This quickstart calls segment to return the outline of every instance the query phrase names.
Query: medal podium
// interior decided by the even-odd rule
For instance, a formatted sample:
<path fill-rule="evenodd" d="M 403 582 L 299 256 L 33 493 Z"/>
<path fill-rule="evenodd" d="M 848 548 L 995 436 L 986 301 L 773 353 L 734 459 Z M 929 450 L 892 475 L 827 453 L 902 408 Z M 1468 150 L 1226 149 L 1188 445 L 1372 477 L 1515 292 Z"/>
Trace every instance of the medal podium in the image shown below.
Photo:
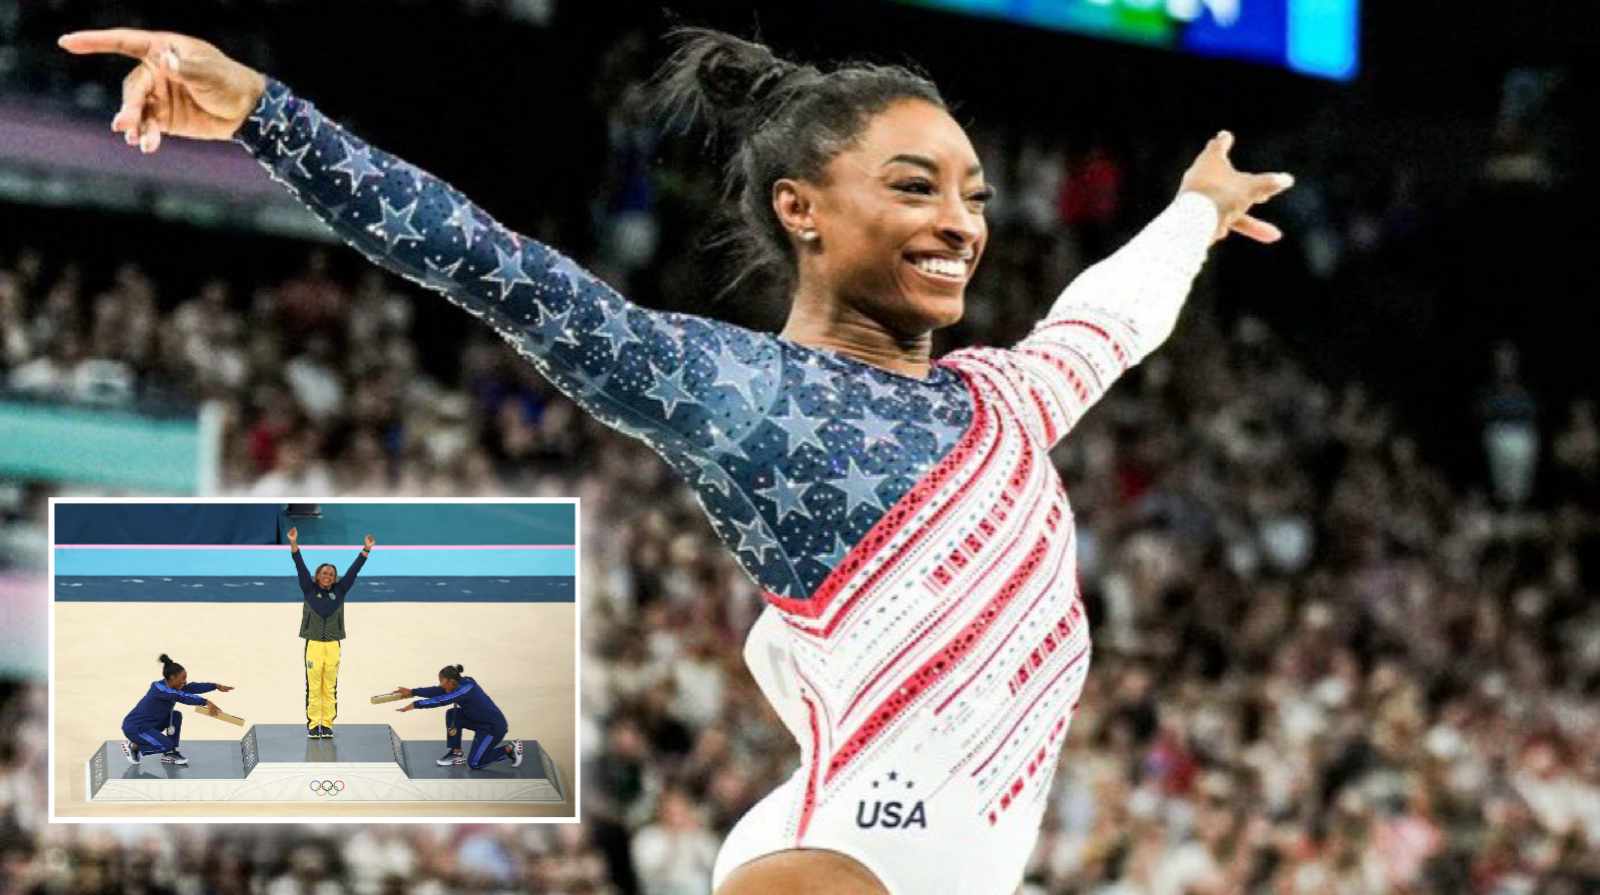
<path fill-rule="evenodd" d="M 442 740 L 404 742 L 388 724 L 340 724 L 331 739 L 308 739 L 303 724 L 255 724 L 238 740 L 185 740 L 179 749 L 190 761 L 184 766 L 162 763 L 159 754 L 145 754 L 138 764 L 129 764 L 121 751 L 121 740 L 107 740 L 86 763 L 89 802 L 205 801 L 210 802 L 492 802 L 559 803 L 567 798 L 557 767 L 536 740 L 524 740 L 524 761 L 519 768 L 506 759 L 473 771 L 465 765 L 439 766 L 435 761 L 448 748 Z"/>

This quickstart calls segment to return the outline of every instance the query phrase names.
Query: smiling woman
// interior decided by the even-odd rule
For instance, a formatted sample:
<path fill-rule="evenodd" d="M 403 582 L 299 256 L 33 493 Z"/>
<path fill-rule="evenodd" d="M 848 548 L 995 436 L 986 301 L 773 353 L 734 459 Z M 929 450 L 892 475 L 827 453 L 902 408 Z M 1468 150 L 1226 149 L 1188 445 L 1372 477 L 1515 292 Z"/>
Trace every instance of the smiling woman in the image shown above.
<path fill-rule="evenodd" d="M 928 342 L 932 332 L 962 318 L 965 288 L 980 259 L 988 236 L 982 208 L 992 194 L 967 135 L 940 105 L 909 97 L 894 102 L 873 116 L 852 147 L 831 160 L 818 182 L 782 179 L 774 185 L 774 210 L 787 229 L 817 236 L 803 240 L 799 255 L 800 281 L 784 336 L 805 343 L 848 352 L 849 344 L 830 344 L 841 311 L 880 323 L 892 337 L 892 346 L 864 344 L 857 349 L 879 355 L 868 361 L 913 376 L 925 376 L 930 366 Z"/>
<path fill-rule="evenodd" d="M 773 285 L 790 303 L 790 316 L 782 335 L 798 343 L 831 350 L 920 379 L 928 373 L 930 332 L 961 319 L 963 287 L 980 258 L 987 231 L 982 209 L 990 194 L 969 138 L 949 114 L 934 83 L 902 67 L 855 64 L 828 72 L 780 60 L 763 46 L 705 29 L 682 29 L 674 35 L 680 46 L 659 77 L 658 103 L 665 115 L 682 123 L 706 125 L 713 143 L 735 147 L 725 171 L 735 226 L 729 231 L 741 261 L 728 288 L 736 288 L 751 278 Z M 889 339 L 874 338 L 887 326 Z"/>
<path fill-rule="evenodd" d="M 290 527 L 287 533 L 291 556 L 303 597 L 302 616 L 299 635 L 305 642 L 306 698 L 307 738 L 330 739 L 334 737 L 333 723 L 337 715 L 337 685 L 342 640 L 346 637 L 344 619 L 345 600 L 376 543 L 372 535 L 365 535 L 361 551 L 342 576 L 333 563 L 320 563 L 314 573 L 308 573 L 298 542 L 298 528 Z"/>
<path fill-rule="evenodd" d="M 1073 515 L 1048 453 L 1113 382 L 1166 339 L 1211 242 L 1232 230 L 1268 242 L 1279 234 L 1248 211 L 1289 185 L 1287 175 L 1242 175 L 1229 163 L 1230 135 L 1215 136 L 1186 174 L 1175 202 L 1125 247 L 1066 288 L 1031 335 L 1010 349 L 970 348 L 933 360 L 930 333 L 962 317 L 965 286 L 984 252 L 986 187 L 971 144 L 930 82 L 904 69 L 854 64 L 828 71 L 778 60 L 767 48 L 719 32 L 687 30 L 659 80 L 663 105 L 709 127 L 732 150 L 727 179 L 745 259 L 733 282 L 760 270 L 792 299 L 781 336 L 634 306 L 554 249 L 511 232 L 440 180 L 357 139 L 283 84 L 243 67 L 203 41 L 168 33 L 123 30 L 66 35 L 61 44 L 72 52 L 119 52 L 139 60 L 112 126 L 149 153 L 165 134 L 237 141 L 347 241 L 374 262 L 440 292 L 490 324 L 552 382 L 601 421 L 646 441 L 694 484 L 715 530 L 770 602 L 745 649 L 753 675 L 800 746 L 800 768 L 735 826 L 717 861 L 714 883 L 724 895 L 774 891 L 1012 892 L 1038 833 L 1051 776 L 1089 664 L 1088 626 L 1077 594 Z"/>

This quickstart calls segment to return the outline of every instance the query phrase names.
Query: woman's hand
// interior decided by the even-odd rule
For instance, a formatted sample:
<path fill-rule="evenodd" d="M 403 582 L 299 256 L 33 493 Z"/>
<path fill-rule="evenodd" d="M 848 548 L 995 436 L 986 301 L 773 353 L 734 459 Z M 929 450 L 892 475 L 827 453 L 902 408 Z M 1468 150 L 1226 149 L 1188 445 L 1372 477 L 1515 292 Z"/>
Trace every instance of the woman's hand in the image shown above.
<path fill-rule="evenodd" d="M 208 698 L 204 704 L 203 708 L 207 714 L 214 714 L 221 710 L 213 703 Z"/>
<path fill-rule="evenodd" d="M 287 533 L 288 541 L 292 551 L 298 549 L 298 535 L 297 528 L 291 527 Z"/>
<path fill-rule="evenodd" d="M 370 551 L 375 545 L 375 539 L 370 533 L 364 536 L 364 551 Z"/>
<path fill-rule="evenodd" d="M 404 707 L 396 710 L 396 711 L 401 712 L 407 712 L 411 711 L 415 708 L 415 704 L 409 704 Z"/>
<path fill-rule="evenodd" d="M 412 689 L 404 687 L 397 687 L 393 692 L 405 697 L 410 698 L 414 696 Z"/>
<path fill-rule="evenodd" d="M 230 692 L 235 688 L 228 685 L 220 684 L 220 683 L 216 685 L 218 691 L 223 692 Z"/>
<path fill-rule="evenodd" d="M 116 53 L 136 60 L 140 63 L 123 81 L 121 107 L 112 121 L 112 130 L 124 133 L 127 144 L 138 145 L 143 153 L 156 152 L 163 134 L 210 140 L 230 140 L 256 105 L 266 88 L 265 76 L 229 58 L 210 43 L 179 34 L 131 29 L 111 29 L 70 33 L 58 39 L 59 46 L 74 54 Z"/>
<path fill-rule="evenodd" d="M 1179 192 L 1192 191 L 1208 196 L 1219 209 L 1219 225 L 1212 242 L 1221 240 L 1231 231 L 1263 243 L 1272 243 L 1282 238 L 1282 232 L 1275 226 L 1248 214 L 1253 206 L 1264 202 L 1293 185 L 1293 177 L 1287 173 L 1251 174 L 1236 170 L 1228 156 L 1235 139 L 1229 131 L 1222 131 L 1208 143 L 1184 175 Z"/>

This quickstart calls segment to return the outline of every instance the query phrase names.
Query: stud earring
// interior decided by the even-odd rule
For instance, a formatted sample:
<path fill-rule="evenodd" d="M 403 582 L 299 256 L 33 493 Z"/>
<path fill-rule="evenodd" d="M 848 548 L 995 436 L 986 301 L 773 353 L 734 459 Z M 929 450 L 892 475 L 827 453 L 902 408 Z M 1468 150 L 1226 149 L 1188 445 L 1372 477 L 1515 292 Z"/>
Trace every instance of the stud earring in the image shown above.
<path fill-rule="evenodd" d="M 802 241 L 808 242 L 812 242 L 816 240 L 818 235 L 816 231 L 808 229 L 800 232 L 799 236 Z"/>

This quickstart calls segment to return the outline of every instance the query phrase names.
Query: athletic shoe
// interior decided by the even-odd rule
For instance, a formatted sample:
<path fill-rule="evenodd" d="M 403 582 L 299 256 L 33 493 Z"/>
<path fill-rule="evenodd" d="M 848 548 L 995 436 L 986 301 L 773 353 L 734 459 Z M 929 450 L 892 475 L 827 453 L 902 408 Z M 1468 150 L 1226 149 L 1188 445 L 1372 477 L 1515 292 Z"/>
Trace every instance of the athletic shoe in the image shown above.
<path fill-rule="evenodd" d="M 327 739 L 333 738 L 333 731 L 331 727 L 327 726 L 323 726 L 319 728 L 319 734 L 320 738 Z"/>
<path fill-rule="evenodd" d="M 512 767 L 519 767 L 523 761 L 524 753 L 524 746 L 522 740 L 518 739 L 513 741 L 510 745 L 512 762 Z"/>
<path fill-rule="evenodd" d="M 466 758 L 462 753 L 451 750 L 445 753 L 442 757 L 436 760 L 436 764 L 440 766 L 457 766 L 466 764 Z"/>
<path fill-rule="evenodd" d="M 121 743 L 121 750 L 124 756 L 130 764 L 139 764 L 141 755 L 138 747 L 128 742 Z"/>
<path fill-rule="evenodd" d="M 321 726 L 315 727 L 307 727 L 307 737 L 311 739 L 321 738 L 320 737 Z"/>
<path fill-rule="evenodd" d="M 185 766 L 189 763 L 187 758 L 183 756 L 180 752 L 173 750 L 163 754 L 161 759 L 162 763 Z"/>

